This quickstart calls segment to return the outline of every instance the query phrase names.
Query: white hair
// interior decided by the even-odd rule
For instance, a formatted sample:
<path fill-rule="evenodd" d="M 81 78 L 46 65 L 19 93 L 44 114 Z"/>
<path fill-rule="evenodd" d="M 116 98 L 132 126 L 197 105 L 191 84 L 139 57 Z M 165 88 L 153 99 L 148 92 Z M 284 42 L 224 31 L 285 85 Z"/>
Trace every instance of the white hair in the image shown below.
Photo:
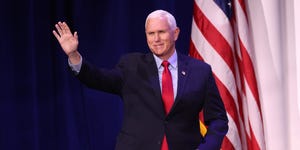
<path fill-rule="evenodd" d="M 167 19 L 168 23 L 170 26 L 172 30 L 176 29 L 177 26 L 175 18 L 172 14 L 164 10 L 156 10 L 152 12 L 147 16 L 145 23 L 145 27 L 146 29 L 147 21 L 151 18 L 163 17 Z"/>

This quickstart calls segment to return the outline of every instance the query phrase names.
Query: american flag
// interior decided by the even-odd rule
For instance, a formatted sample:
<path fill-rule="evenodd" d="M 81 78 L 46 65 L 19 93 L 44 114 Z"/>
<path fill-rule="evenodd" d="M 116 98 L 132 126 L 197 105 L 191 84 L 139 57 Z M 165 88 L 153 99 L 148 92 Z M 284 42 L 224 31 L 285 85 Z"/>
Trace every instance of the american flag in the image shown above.
<path fill-rule="evenodd" d="M 229 122 L 229 130 L 223 142 L 222 147 L 223 150 L 235 149 L 238 150 L 264 150 L 265 146 L 263 126 L 262 116 L 254 66 L 254 53 L 248 24 L 246 6 L 244 0 L 194 0 L 194 6 L 190 50 L 189 54 L 193 57 L 204 61 L 211 65 L 215 79 L 226 109 Z"/>

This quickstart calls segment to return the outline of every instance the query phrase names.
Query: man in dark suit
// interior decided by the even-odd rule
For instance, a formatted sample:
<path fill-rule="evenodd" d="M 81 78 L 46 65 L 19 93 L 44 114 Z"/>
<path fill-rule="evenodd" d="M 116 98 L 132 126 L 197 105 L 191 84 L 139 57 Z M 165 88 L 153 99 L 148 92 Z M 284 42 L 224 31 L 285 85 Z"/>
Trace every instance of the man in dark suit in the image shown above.
<path fill-rule="evenodd" d="M 161 10 L 157 10 L 148 15 L 145 25 L 146 36 L 148 45 L 152 53 L 144 54 L 139 53 L 129 54 L 122 57 L 116 67 L 110 70 L 98 69 L 90 64 L 83 60 L 77 49 L 78 45 L 78 36 L 76 31 L 73 35 L 65 22 L 58 22 L 55 26 L 57 31 L 52 31 L 67 56 L 68 55 L 70 67 L 75 73 L 79 80 L 89 87 L 100 90 L 116 94 L 121 96 L 124 102 L 124 118 L 122 128 L 117 138 L 116 150 L 192 150 L 196 149 L 207 150 L 211 150 L 220 149 L 224 137 L 228 130 L 228 121 L 222 100 L 221 99 L 212 74 L 211 67 L 205 63 L 176 52 L 175 43 L 178 37 L 180 31 L 176 24 L 175 18 L 168 12 Z M 204 109 L 204 118 L 208 130 L 206 136 L 201 136 L 199 128 L 199 112 Z"/>

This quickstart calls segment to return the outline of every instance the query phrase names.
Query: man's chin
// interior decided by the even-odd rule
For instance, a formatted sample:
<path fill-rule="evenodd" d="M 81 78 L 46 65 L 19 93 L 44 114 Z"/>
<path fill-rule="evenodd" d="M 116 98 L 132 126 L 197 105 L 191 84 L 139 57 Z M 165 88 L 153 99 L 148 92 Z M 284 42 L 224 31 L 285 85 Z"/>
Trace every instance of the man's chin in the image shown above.
<path fill-rule="evenodd" d="M 155 55 L 159 57 L 163 56 L 163 53 L 154 53 Z"/>

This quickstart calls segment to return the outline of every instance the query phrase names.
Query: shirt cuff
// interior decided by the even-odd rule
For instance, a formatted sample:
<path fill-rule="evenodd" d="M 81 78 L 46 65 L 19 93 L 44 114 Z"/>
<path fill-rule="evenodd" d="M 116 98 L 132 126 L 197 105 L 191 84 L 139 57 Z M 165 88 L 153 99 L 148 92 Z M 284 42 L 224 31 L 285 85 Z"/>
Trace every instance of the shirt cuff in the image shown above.
<path fill-rule="evenodd" d="M 72 64 L 68 58 L 68 63 L 71 69 L 75 74 L 76 75 L 78 75 L 80 71 L 82 64 L 82 56 L 80 56 L 80 62 L 77 64 Z"/>

